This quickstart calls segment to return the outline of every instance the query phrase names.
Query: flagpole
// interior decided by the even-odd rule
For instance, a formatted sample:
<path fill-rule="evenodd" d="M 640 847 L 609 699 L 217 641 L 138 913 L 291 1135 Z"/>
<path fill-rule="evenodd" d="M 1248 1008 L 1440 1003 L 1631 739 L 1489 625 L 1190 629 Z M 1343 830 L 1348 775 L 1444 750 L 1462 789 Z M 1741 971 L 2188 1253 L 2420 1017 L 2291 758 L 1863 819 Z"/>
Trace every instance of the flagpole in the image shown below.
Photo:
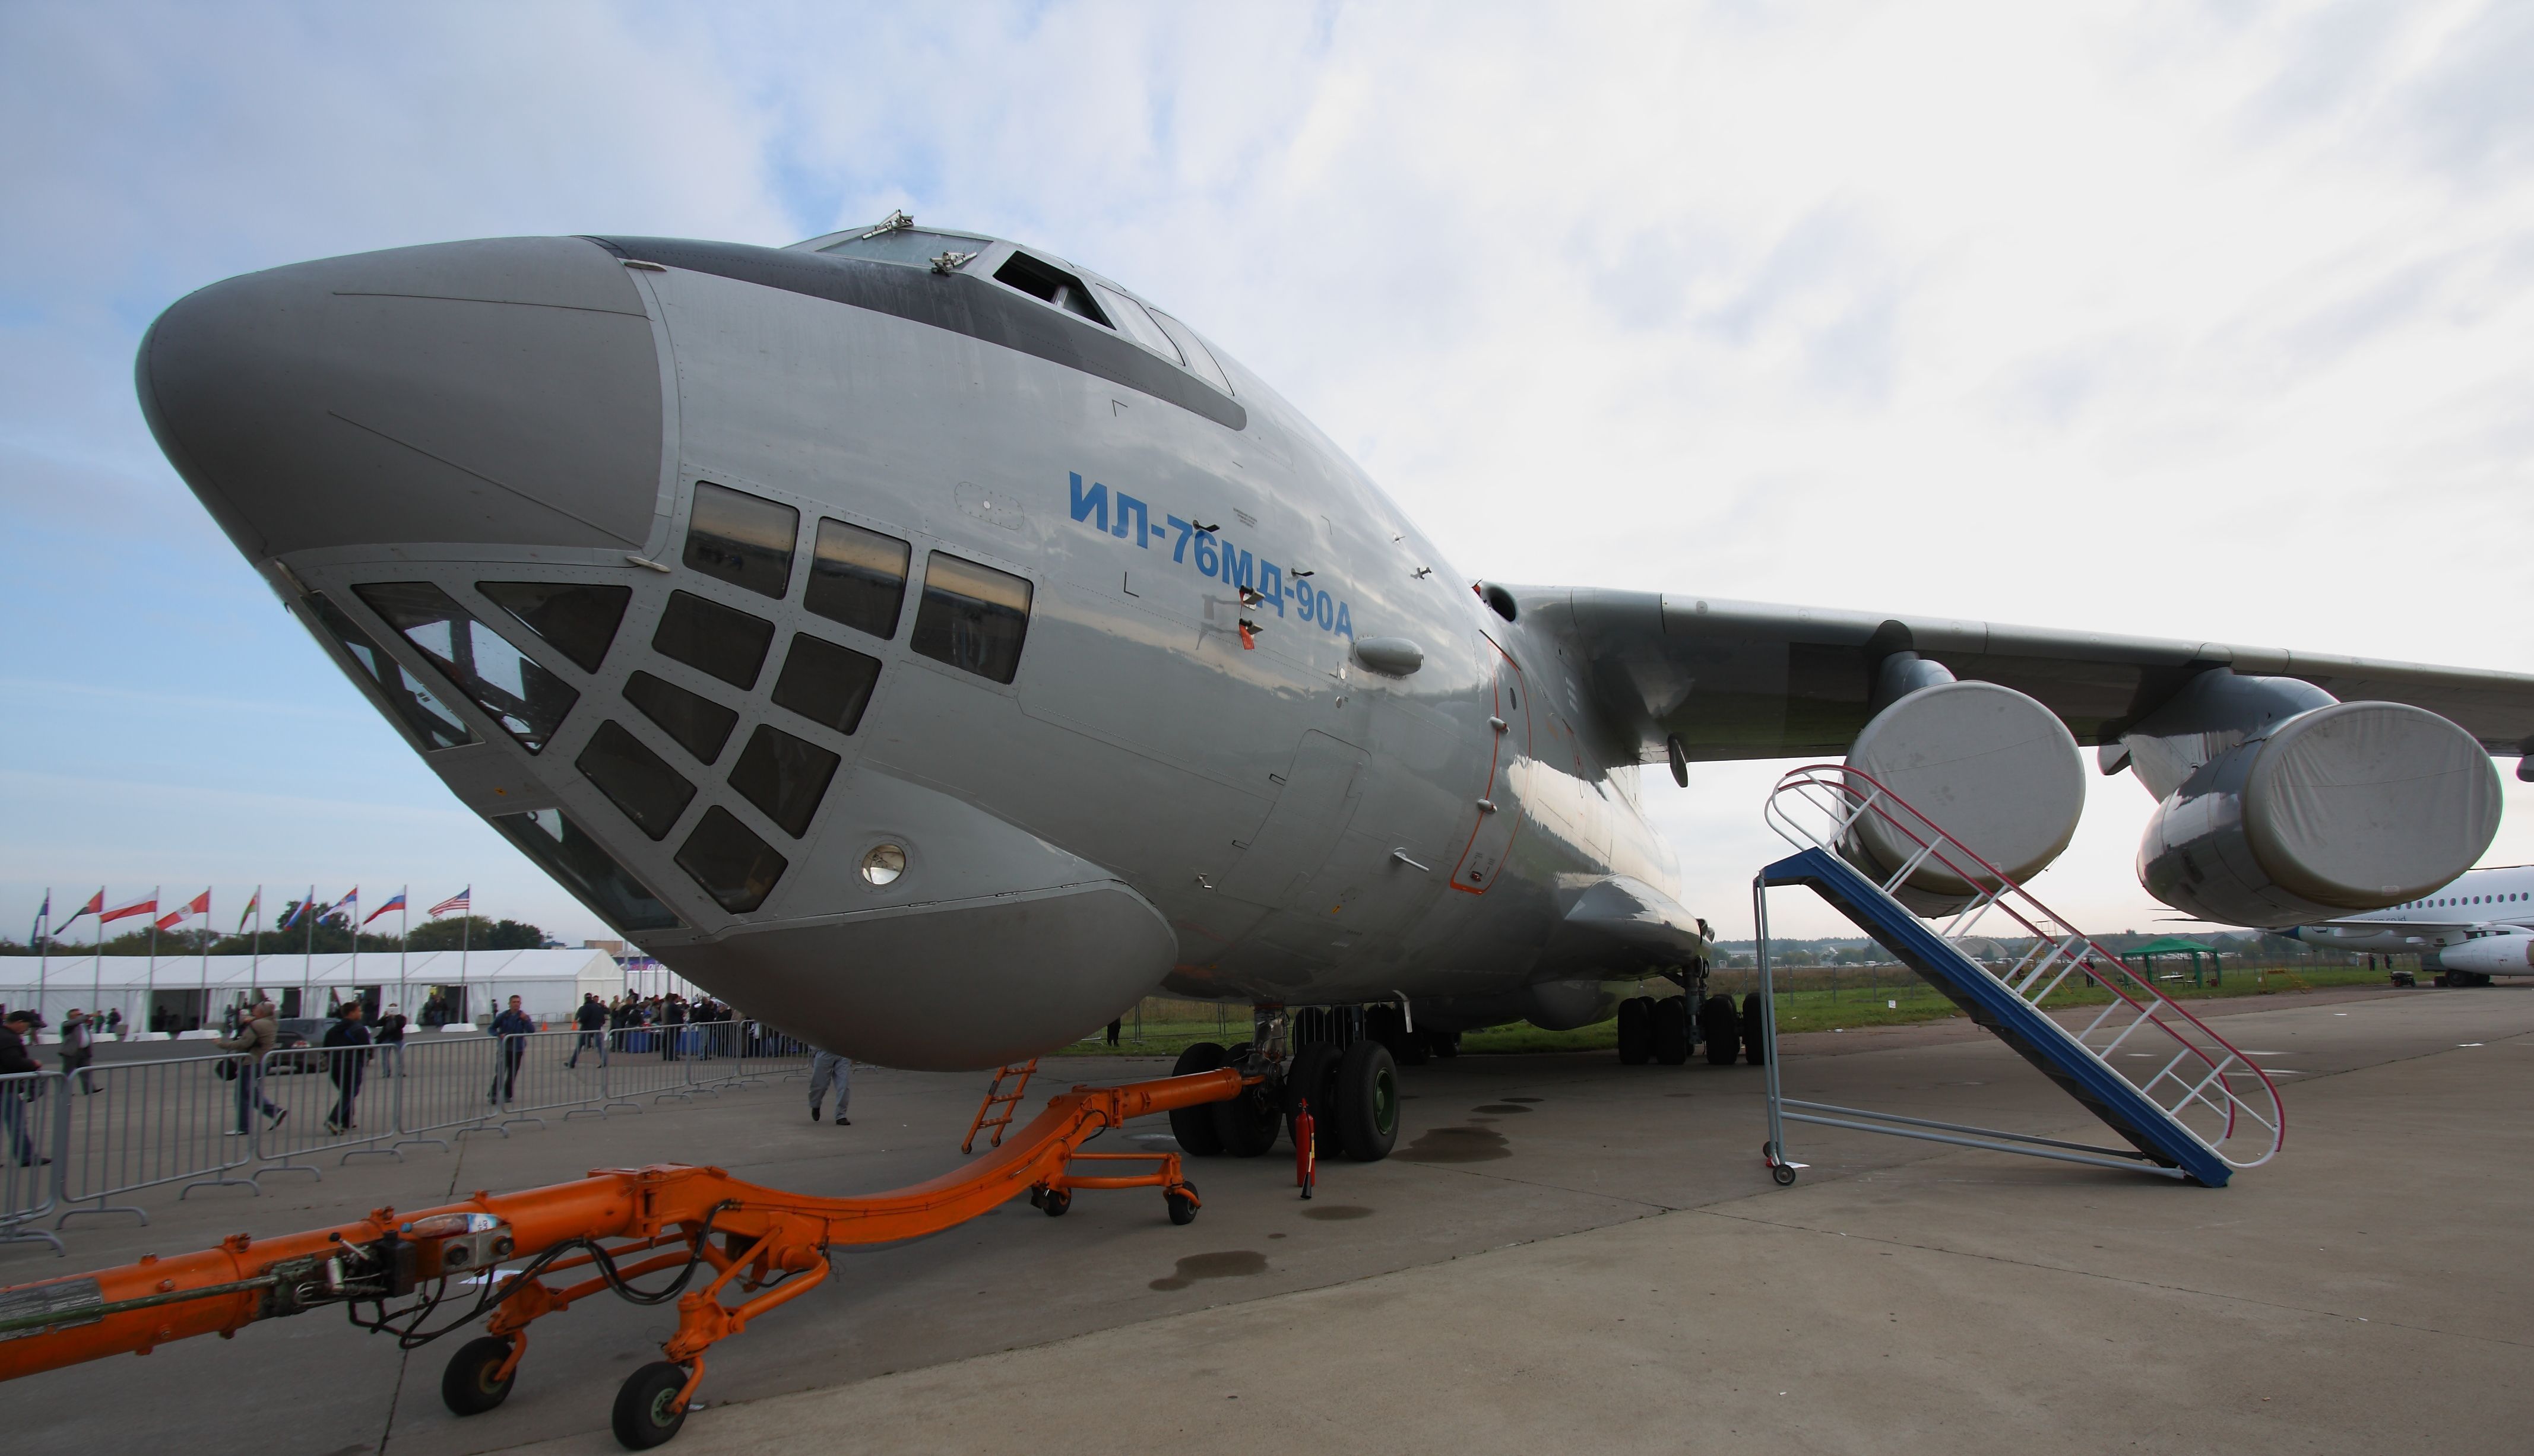
<path fill-rule="evenodd" d="M 206 1026 L 209 1021 L 210 995 L 209 980 L 209 952 L 215 934 L 208 928 L 213 923 L 210 889 L 205 892 L 205 924 L 201 946 L 201 974 L 202 988 L 199 1019 Z"/>
<path fill-rule="evenodd" d="M 469 890 L 468 904 L 461 913 L 461 1004 L 468 1002 L 471 996 L 467 976 L 468 956 L 471 939 L 471 884 Z M 474 1015 L 470 1004 L 466 1014 L 468 1021 L 472 1022 Z"/>
<path fill-rule="evenodd" d="M 38 942 L 39 956 L 39 969 L 38 988 L 35 1009 L 40 1017 L 43 1013 L 46 985 L 48 978 L 48 956 L 51 927 L 49 904 L 49 888 L 47 886 L 38 918 L 41 934 Z"/>
<path fill-rule="evenodd" d="M 249 908 L 252 926 L 250 985 L 247 993 L 253 996 L 260 988 L 261 964 L 261 883 L 259 883 Z"/>
<path fill-rule="evenodd" d="M 155 943 L 158 936 L 158 903 L 163 893 L 163 886 L 154 887 L 151 901 L 148 965 L 145 983 L 145 997 L 141 1011 L 142 1032 L 152 1030 L 151 1023 L 154 1000 L 154 970 Z"/>
<path fill-rule="evenodd" d="M 101 1000 L 102 937 L 104 886 L 100 886 L 98 894 L 98 903 L 100 907 L 92 935 L 92 972 L 91 1013 L 96 1009 L 94 1004 Z"/>
<path fill-rule="evenodd" d="M 300 1000 L 298 1004 L 299 1015 L 306 1016 L 313 973 L 313 933 L 316 925 L 313 913 L 313 883 L 309 888 L 300 907 L 300 913 L 307 922 L 304 934 L 303 972 Z"/>
<path fill-rule="evenodd" d="M 400 919 L 398 992 L 396 1003 L 399 1007 L 407 989 L 407 941 L 409 937 L 409 885 L 399 892 L 399 913 Z"/>

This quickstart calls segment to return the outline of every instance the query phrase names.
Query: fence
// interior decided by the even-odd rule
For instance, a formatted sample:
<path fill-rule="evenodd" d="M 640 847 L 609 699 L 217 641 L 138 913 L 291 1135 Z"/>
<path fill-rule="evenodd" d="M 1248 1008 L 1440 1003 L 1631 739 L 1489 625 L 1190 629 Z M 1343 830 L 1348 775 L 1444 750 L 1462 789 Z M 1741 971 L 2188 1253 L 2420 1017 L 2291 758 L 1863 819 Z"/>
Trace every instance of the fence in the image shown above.
<path fill-rule="evenodd" d="M 260 1194 L 262 1177 L 284 1172 L 323 1177 L 320 1159 L 400 1155 L 407 1145 L 448 1145 L 449 1137 L 545 1122 L 546 1115 L 598 1116 L 655 1101 L 808 1073 L 809 1047 L 745 1021 L 594 1033 L 560 1031 L 502 1037 L 466 1033 L 409 1038 L 402 1047 L 280 1048 L 255 1059 L 217 1055 L 92 1066 L 69 1077 L 50 1071 L 0 1077 L 0 1241 L 62 1243 L 32 1223 L 51 1214 L 56 1229 L 80 1214 L 129 1213 L 147 1224 L 147 1211 L 122 1199 L 153 1186 L 239 1186 Z"/>

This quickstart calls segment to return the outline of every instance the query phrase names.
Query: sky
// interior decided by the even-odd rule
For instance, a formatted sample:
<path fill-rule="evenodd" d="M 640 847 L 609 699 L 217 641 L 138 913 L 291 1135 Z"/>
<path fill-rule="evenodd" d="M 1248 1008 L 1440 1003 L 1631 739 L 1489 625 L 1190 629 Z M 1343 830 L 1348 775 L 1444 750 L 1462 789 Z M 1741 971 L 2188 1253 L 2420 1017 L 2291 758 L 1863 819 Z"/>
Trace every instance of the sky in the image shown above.
<path fill-rule="evenodd" d="M 1436 538 L 1463 578 L 1665 590 L 2534 671 L 2534 9 L 2474 3 L 1388 5 L 150 5 L 0 3 L 0 933 L 23 937 L 38 901 L 212 889 L 223 929 L 250 892 L 450 895 L 577 941 L 605 929 L 451 799 L 231 551 L 153 447 L 132 396 L 131 357 L 151 318 L 184 292 L 232 273 L 364 249 L 503 234 L 657 233 L 778 245 L 904 208 L 923 221 L 1017 237 L 1124 281 L 1204 330 L 1312 417 Z M 1684 900 L 1728 936 L 1748 934 L 1750 875 L 1779 851 L 1758 811 L 1780 764 L 1696 765 L 1686 793 L 1650 771 L 1647 797 L 1685 869 Z M 2034 888 L 2089 929 L 2145 928 L 2174 915 L 2138 888 L 2132 860 L 2151 800 L 2126 776 L 2095 781 L 2077 844 Z M 2534 861 L 2534 793 L 2508 776 L 2509 816 L 2484 863 Z M 1837 921 L 1780 899 L 1780 929 L 1830 934 Z"/>

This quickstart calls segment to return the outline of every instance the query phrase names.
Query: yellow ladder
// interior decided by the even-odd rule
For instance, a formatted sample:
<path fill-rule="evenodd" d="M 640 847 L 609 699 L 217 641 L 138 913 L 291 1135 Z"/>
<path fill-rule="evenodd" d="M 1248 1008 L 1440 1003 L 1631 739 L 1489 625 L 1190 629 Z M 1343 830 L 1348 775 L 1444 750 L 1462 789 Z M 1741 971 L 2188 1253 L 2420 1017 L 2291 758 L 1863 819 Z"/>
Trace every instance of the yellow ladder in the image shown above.
<path fill-rule="evenodd" d="M 1019 1066 L 1005 1065 L 999 1068 L 962 1143 L 962 1154 L 970 1153 L 980 1132 L 992 1129 L 990 1147 L 997 1147 L 1005 1130 L 1012 1121 L 1029 1079 L 1036 1068 L 1037 1058 Z M 1006 1078 L 1014 1078 L 1010 1092 L 1001 1090 Z"/>

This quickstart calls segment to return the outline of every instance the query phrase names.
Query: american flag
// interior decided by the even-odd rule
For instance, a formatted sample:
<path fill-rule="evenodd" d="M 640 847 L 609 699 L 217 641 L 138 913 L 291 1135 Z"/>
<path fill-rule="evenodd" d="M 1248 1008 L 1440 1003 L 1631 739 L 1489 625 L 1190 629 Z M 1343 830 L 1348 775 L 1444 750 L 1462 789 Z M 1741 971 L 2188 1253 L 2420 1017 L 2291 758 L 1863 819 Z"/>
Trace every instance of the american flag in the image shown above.
<path fill-rule="evenodd" d="M 470 910 L 471 887 L 466 889 L 431 907 L 428 913 L 435 917 L 452 912 L 466 912 Z"/>

